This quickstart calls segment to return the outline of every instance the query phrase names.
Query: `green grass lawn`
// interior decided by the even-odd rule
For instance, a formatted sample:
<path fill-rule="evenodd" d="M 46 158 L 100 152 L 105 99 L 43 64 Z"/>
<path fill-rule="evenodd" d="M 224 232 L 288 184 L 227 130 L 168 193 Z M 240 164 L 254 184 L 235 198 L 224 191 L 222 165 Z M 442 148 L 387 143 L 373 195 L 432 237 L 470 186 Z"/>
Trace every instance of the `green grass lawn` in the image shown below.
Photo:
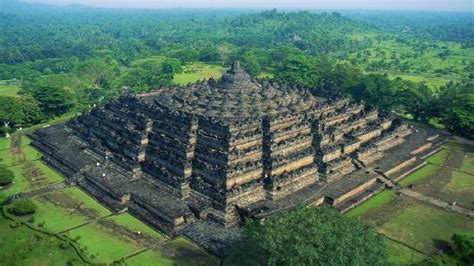
<path fill-rule="evenodd" d="M 35 219 L 34 224 L 37 226 L 44 223 L 44 228 L 52 232 L 60 232 L 94 219 L 105 216 L 110 214 L 110 211 L 105 208 L 79 189 L 75 187 L 70 187 L 46 194 L 34 199 L 38 209 L 35 215 Z"/>
<path fill-rule="evenodd" d="M 410 198 L 402 196 L 396 196 L 392 191 L 383 191 L 350 211 L 346 215 L 357 218 L 376 226 L 376 231 L 416 249 L 422 250 L 425 254 L 430 254 L 438 249 L 450 244 L 450 239 L 453 233 L 474 235 L 474 222 L 459 214 L 443 210 L 433 206 L 425 204 Z M 444 149 L 426 159 L 430 164 L 426 165 L 403 179 L 398 183 L 404 186 L 411 184 L 416 184 L 414 188 L 424 194 L 432 196 L 448 201 L 457 201 L 460 205 L 471 206 L 474 196 L 474 179 L 472 175 L 457 171 L 453 168 L 460 164 L 458 158 L 463 158 L 460 169 L 472 170 L 472 153 L 463 153 L 458 149 L 454 150 Z M 387 240 L 386 244 L 390 263 L 402 265 L 413 262 L 417 263 L 425 260 L 423 255 L 395 242 Z M 452 147 L 453 144 L 448 143 L 446 147 Z"/>
<path fill-rule="evenodd" d="M 156 247 L 131 257 L 125 261 L 129 265 L 218 265 L 219 260 L 204 251 L 193 243 L 186 239 L 181 237 L 171 241 L 166 239 L 160 234 L 154 231 L 131 216 L 127 214 L 120 215 L 107 218 L 105 223 L 98 222 L 74 229 L 65 233 L 69 238 L 74 239 L 78 237 L 77 243 L 86 250 L 87 254 L 94 262 L 101 263 L 110 263 L 131 255 L 139 251 L 144 250 L 149 247 L 146 243 L 150 243 Z M 150 238 L 153 242 L 145 242 Z M 134 234 L 140 230 L 140 235 Z"/>
<path fill-rule="evenodd" d="M 397 77 L 399 77 L 404 80 L 416 82 L 421 82 L 426 84 L 429 88 L 433 89 L 437 89 L 442 86 L 446 85 L 449 81 L 449 80 L 450 79 L 433 77 L 429 75 L 415 74 L 404 74 L 392 73 L 388 75 L 393 79 Z"/>
<path fill-rule="evenodd" d="M 42 156 L 40 152 L 31 146 L 29 145 L 22 145 L 22 147 L 21 148 L 26 160 L 28 161 L 32 161 L 41 159 L 41 155 Z"/>
<path fill-rule="evenodd" d="M 426 259 L 426 256 L 414 250 L 387 238 L 383 238 L 387 249 L 388 256 L 388 260 L 390 264 L 400 265 L 404 265 L 418 263 Z"/>
<path fill-rule="evenodd" d="M 138 251 L 142 250 L 150 245 L 156 245 L 167 241 L 163 236 L 138 220 L 129 214 L 128 213 L 117 215 L 72 230 L 66 233 L 71 239 L 79 237 L 78 243 L 82 248 L 86 248 L 87 254 L 93 261 L 103 263 L 110 263 L 119 260 L 124 257 L 131 255 Z M 169 260 L 160 257 L 159 255 L 155 255 L 153 262 L 161 261 L 165 262 Z M 139 260 L 145 260 L 142 258 L 137 258 Z"/>
<path fill-rule="evenodd" d="M 470 174 L 474 175 L 474 154 L 470 153 L 469 154 L 465 154 L 465 158 L 464 156 L 460 169 L 459 167 L 459 171 L 465 172 Z"/>
<path fill-rule="evenodd" d="M 136 60 L 131 63 L 130 65 L 133 67 L 139 66 L 145 64 L 154 64 L 159 65 L 164 62 L 167 58 L 164 56 L 152 56 L 145 58 Z"/>
<path fill-rule="evenodd" d="M 156 252 L 152 250 L 148 250 L 144 252 L 130 258 L 126 260 L 125 261 L 127 265 L 131 265 L 150 266 L 156 266 L 154 265 L 167 266 L 176 265 L 176 264 L 173 260 L 164 258 L 162 257 Z"/>
<path fill-rule="evenodd" d="M 59 182 L 64 180 L 64 178 L 48 166 L 42 161 L 41 160 L 37 160 L 31 163 L 36 167 L 36 169 L 40 171 L 43 175 L 47 176 L 51 183 L 54 183 Z"/>
<path fill-rule="evenodd" d="M 352 209 L 346 213 L 347 216 L 352 217 L 359 217 L 370 211 L 373 211 L 378 209 L 379 208 L 383 208 L 391 202 L 397 199 L 397 196 L 391 191 L 386 190 L 374 196 L 362 204 Z"/>
<path fill-rule="evenodd" d="M 58 174 L 51 169 L 42 162 L 40 161 L 31 162 L 34 167 L 39 175 L 41 179 L 34 181 L 29 178 L 27 178 L 27 174 L 25 174 L 24 165 L 15 165 L 8 168 L 13 171 L 15 176 L 13 182 L 7 189 L 0 191 L 0 201 L 2 201 L 4 197 L 20 192 L 38 188 L 46 185 L 51 184 L 62 181 L 63 177 Z"/>
<path fill-rule="evenodd" d="M 194 64 L 185 65 L 184 68 L 183 73 L 175 75 L 174 79 L 174 83 L 184 85 L 190 83 L 195 82 L 199 80 L 212 78 L 217 79 L 221 77 L 224 69 L 222 66 L 209 65 L 201 63 L 192 63 Z"/>
<path fill-rule="evenodd" d="M 474 209 L 474 175 L 468 174 L 461 172 L 455 171 L 452 175 L 450 182 L 443 188 L 443 193 L 441 196 L 442 200 L 444 198 L 450 202 L 455 202 L 460 205 L 469 208 Z M 444 196 L 444 194 L 448 196 Z"/>
<path fill-rule="evenodd" d="M 2 159 L 1 163 L 11 167 L 8 168 L 13 171 L 15 177 L 11 185 L 6 189 L 0 191 L 0 202 L 4 200 L 8 196 L 9 196 L 19 192 L 35 189 L 51 184 L 62 181 L 64 178 L 51 169 L 40 160 L 41 154 L 29 145 L 32 141 L 28 138 L 23 136 L 21 138 L 21 146 L 20 148 L 21 154 L 12 155 L 12 150 L 7 147 L 11 141 L 11 139 L 2 142 L 6 149 L 0 150 L 0 155 Z M 19 161 L 20 156 L 24 155 L 26 161 Z"/>
<path fill-rule="evenodd" d="M 10 166 L 14 164 L 15 163 L 15 159 L 13 157 L 11 152 L 8 147 L 5 149 L 0 149 L 0 164 L 7 165 L 5 166 Z M 9 145 L 10 142 L 8 141 L 4 141 L 4 145 L 6 146 Z"/>
<path fill-rule="evenodd" d="M 405 186 L 422 182 L 426 179 L 430 177 L 430 175 L 440 168 L 437 166 L 428 164 L 412 173 L 398 182 L 400 185 Z"/>
<path fill-rule="evenodd" d="M 158 232 L 154 230 L 137 219 L 131 215 L 127 213 L 122 214 L 118 215 L 112 217 L 108 219 L 113 221 L 119 225 L 120 225 L 132 231 L 140 231 L 141 233 L 162 241 L 165 241 L 165 237 Z"/>
<path fill-rule="evenodd" d="M 266 72 L 262 72 L 256 77 L 261 78 L 268 78 L 270 79 L 274 77 L 274 74 L 272 73 Z"/>
<path fill-rule="evenodd" d="M 454 233 L 463 234 L 474 236 L 474 222 L 459 214 L 446 211 L 413 201 L 408 204 L 403 210 L 388 218 L 386 222 L 376 230 L 377 231 L 398 240 L 424 252 L 430 254 L 450 242 L 450 238 Z"/>
<path fill-rule="evenodd" d="M 459 43 L 437 41 L 437 47 L 432 46 L 422 50 L 418 49 L 419 44 L 402 43 L 390 38 L 384 40 L 373 42 L 374 46 L 350 54 L 348 59 L 352 64 L 360 66 L 368 72 L 383 73 L 388 73 L 391 78 L 399 77 L 405 80 L 416 82 L 423 82 L 432 89 L 436 90 L 450 81 L 457 81 L 468 80 L 468 71 L 465 70 L 466 60 L 474 60 L 474 49 L 462 47 Z M 440 58 L 439 54 L 445 51 L 445 47 L 449 52 L 448 58 Z M 373 41 L 373 36 L 364 36 L 363 38 Z"/>
<path fill-rule="evenodd" d="M 449 154 L 449 150 L 445 149 L 443 149 L 441 150 L 427 158 L 427 162 L 437 165 L 442 165 L 445 161 L 447 158 Z"/>
<path fill-rule="evenodd" d="M 0 191 L 0 202 L 3 202 L 4 199 L 9 196 L 23 191 L 28 190 L 29 184 L 23 174 L 23 171 L 21 166 L 14 166 L 8 168 L 13 171 L 15 177 L 13 181 L 9 186 L 8 188 Z"/>
<path fill-rule="evenodd" d="M 16 96 L 20 90 L 20 87 L 16 85 L 8 85 L 5 81 L 1 81 L 3 82 L 0 82 L 0 96 Z"/>
<path fill-rule="evenodd" d="M 443 245 L 450 242 L 451 234 L 460 233 L 474 235 L 474 222 L 459 214 L 446 211 L 419 202 L 409 198 L 393 198 L 387 194 L 378 194 L 379 198 L 373 198 L 347 213 L 347 215 L 360 218 L 364 221 L 376 226 L 376 231 L 426 253 L 430 254 Z M 387 240 L 387 250 L 389 257 L 389 261 L 396 264 L 405 264 L 410 262 L 413 252 L 414 261 L 421 261 L 424 256 L 400 244 Z"/>
<path fill-rule="evenodd" d="M 11 138 L 2 138 L 4 137 L 0 138 L 0 152 L 4 150 L 9 149 L 11 141 Z M 0 154 L 4 154 L 2 153 L 0 153 Z M 2 157 L 0 157 L 0 158 L 4 158 Z"/>
<path fill-rule="evenodd" d="M 474 156 L 470 153 L 459 150 L 450 149 L 446 148 L 427 158 L 429 164 L 419 169 L 406 177 L 398 183 L 403 186 L 416 185 L 413 189 L 423 194 L 449 202 L 456 202 L 460 205 L 469 208 L 474 208 Z M 454 145 L 449 143 L 444 147 L 451 147 Z"/>
<path fill-rule="evenodd" d="M 111 263 L 135 252 L 136 252 L 142 248 L 130 243 L 126 240 L 108 231 L 103 227 L 95 223 L 93 223 L 67 232 L 65 235 L 72 239 L 77 239 L 77 243 L 85 250 L 85 252 L 92 261 L 98 263 Z"/>
<path fill-rule="evenodd" d="M 21 226 L 17 228 L 13 228 L 9 225 L 13 223 L 0 214 L 0 265 L 33 265 L 44 266 L 48 265 L 55 266 L 62 266 L 71 263 L 71 265 L 85 265 L 72 248 L 63 249 L 59 247 L 63 242 L 56 238 L 39 233 L 37 233 L 25 226 Z"/>

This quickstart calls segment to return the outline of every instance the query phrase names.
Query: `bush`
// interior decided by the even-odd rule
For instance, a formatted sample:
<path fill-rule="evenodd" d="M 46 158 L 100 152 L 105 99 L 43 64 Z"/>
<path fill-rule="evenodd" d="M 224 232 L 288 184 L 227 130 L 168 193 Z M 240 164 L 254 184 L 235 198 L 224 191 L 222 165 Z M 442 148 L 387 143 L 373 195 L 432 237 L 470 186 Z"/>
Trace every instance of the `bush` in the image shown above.
<path fill-rule="evenodd" d="M 23 215 L 33 214 L 36 211 L 37 207 L 35 203 L 30 199 L 20 199 L 13 202 L 8 209 L 10 213 L 11 213 L 18 216 Z"/>
<path fill-rule="evenodd" d="M 466 265 L 473 265 L 474 263 L 474 237 L 470 237 L 466 235 L 461 235 L 455 234 L 452 236 L 453 244 L 454 242 L 454 247 L 453 252 L 455 257 L 461 262 L 466 263 Z"/>
<path fill-rule="evenodd" d="M 5 167 L 7 166 L 0 165 L 0 186 L 4 186 L 10 184 L 12 181 L 14 177 L 14 172 L 9 169 Z"/>
<path fill-rule="evenodd" d="M 61 242 L 59 246 L 62 250 L 69 250 L 71 247 L 68 243 L 62 242 Z"/>

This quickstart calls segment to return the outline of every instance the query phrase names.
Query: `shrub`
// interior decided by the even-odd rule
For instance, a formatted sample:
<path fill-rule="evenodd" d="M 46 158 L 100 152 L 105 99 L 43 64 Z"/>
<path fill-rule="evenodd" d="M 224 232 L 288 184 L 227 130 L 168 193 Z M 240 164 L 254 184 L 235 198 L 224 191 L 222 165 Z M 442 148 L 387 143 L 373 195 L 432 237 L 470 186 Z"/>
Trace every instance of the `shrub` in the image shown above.
<path fill-rule="evenodd" d="M 61 249 L 66 250 L 70 249 L 70 245 L 68 243 L 62 242 L 61 242 L 59 246 Z"/>
<path fill-rule="evenodd" d="M 37 207 L 35 203 L 30 199 L 20 199 L 13 202 L 8 209 L 10 213 L 11 213 L 18 216 L 23 215 L 33 214 L 36 211 Z"/>
<path fill-rule="evenodd" d="M 10 184 L 12 181 L 14 177 L 14 172 L 2 165 L 0 165 L 0 186 L 4 186 Z"/>
<path fill-rule="evenodd" d="M 456 258 L 461 262 L 466 263 L 466 265 L 473 265 L 474 263 L 474 237 L 470 237 L 466 235 L 461 235 L 455 234 L 451 237 L 454 243 L 454 248 L 453 252 Z"/>
<path fill-rule="evenodd" d="M 21 226 L 22 225 L 21 222 L 17 221 L 14 221 L 10 223 L 9 226 L 14 229 L 15 228 L 17 228 Z"/>

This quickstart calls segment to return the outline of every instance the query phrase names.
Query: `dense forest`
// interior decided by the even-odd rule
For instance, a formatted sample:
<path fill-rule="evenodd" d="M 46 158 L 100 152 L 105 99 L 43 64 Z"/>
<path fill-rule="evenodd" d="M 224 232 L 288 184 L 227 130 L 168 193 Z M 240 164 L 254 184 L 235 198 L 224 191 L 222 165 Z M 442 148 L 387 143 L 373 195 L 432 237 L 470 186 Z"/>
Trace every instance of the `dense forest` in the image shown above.
<path fill-rule="evenodd" d="M 186 71 L 194 64 L 225 67 L 233 60 L 240 60 L 244 68 L 255 78 L 269 78 L 295 83 L 310 88 L 314 93 L 335 96 L 345 95 L 408 118 L 448 129 L 463 136 L 474 137 L 474 27 L 470 13 L 362 12 L 349 11 L 343 12 L 301 11 L 197 10 L 188 9 L 166 10 L 95 9 L 81 6 L 59 7 L 10 1 L 0 3 L 0 119 L 3 133 L 34 124 L 71 112 L 83 111 L 96 104 L 112 100 L 124 91 L 142 92 L 176 83 L 175 76 Z M 1 88 L 19 88 L 17 93 L 3 93 Z"/>

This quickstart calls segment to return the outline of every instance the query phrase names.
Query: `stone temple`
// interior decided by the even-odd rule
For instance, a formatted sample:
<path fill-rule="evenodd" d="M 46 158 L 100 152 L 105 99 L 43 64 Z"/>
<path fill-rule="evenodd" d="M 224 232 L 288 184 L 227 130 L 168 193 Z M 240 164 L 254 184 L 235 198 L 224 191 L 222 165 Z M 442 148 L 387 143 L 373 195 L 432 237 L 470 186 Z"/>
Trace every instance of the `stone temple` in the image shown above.
<path fill-rule="evenodd" d="M 135 95 L 122 95 L 118 100 L 93 109 L 64 124 L 43 128 L 31 134 L 35 145 L 43 154 L 43 160 L 66 176 L 69 183 L 76 184 L 110 208 L 116 211 L 125 210 L 170 236 L 183 234 L 217 254 L 229 239 L 235 238 L 235 227 L 246 217 L 262 218 L 276 211 L 302 204 L 312 205 L 329 204 L 341 210 L 349 209 L 385 187 L 380 178 L 397 178 L 409 169 L 415 168 L 424 162 L 422 155 L 434 150 L 441 142 L 435 132 L 429 129 L 405 123 L 348 99 L 316 96 L 297 86 L 267 81 L 259 82 L 250 78 L 235 62 L 219 81 L 211 79 L 186 86 L 158 89 L 150 93 Z"/>

